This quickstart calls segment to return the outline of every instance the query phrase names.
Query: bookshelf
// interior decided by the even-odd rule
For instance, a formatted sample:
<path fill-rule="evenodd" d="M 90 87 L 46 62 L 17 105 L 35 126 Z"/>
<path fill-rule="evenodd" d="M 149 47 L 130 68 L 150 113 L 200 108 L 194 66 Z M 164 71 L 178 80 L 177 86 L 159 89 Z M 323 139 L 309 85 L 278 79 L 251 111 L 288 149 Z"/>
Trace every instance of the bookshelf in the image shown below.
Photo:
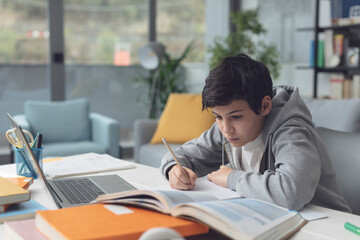
<path fill-rule="evenodd" d="M 345 57 L 347 49 L 347 46 L 345 46 L 345 41 L 347 41 L 350 37 L 359 39 L 360 43 L 360 23 L 347 25 L 335 25 L 324 27 L 319 27 L 320 2 L 322 0 L 315 0 L 315 18 L 314 27 L 304 28 L 298 29 L 298 31 L 314 31 L 314 59 L 318 59 L 318 52 L 319 34 L 323 33 L 328 30 L 332 30 L 334 34 L 339 33 L 344 35 L 343 53 L 340 59 L 339 65 L 335 67 L 326 67 L 318 66 L 318 61 L 314 60 L 314 67 L 307 66 L 309 67 L 300 66 L 296 68 L 300 69 L 313 69 L 313 97 L 317 99 L 318 85 L 318 77 L 319 73 L 341 73 L 345 76 L 360 74 L 360 69 L 359 65 L 355 67 L 350 67 L 346 65 L 345 61 Z"/>

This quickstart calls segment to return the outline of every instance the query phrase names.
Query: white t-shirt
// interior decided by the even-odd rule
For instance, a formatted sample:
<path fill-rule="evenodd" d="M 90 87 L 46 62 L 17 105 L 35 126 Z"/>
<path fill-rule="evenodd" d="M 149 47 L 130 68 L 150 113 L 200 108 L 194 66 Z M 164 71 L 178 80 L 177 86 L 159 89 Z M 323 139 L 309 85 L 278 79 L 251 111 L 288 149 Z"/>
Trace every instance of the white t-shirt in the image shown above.
<path fill-rule="evenodd" d="M 250 172 L 259 172 L 259 170 L 260 164 L 265 147 L 260 134 L 254 141 L 250 142 L 245 145 L 241 147 L 232 147 L 233 157 L 235 167 L 238 169 Z"/>

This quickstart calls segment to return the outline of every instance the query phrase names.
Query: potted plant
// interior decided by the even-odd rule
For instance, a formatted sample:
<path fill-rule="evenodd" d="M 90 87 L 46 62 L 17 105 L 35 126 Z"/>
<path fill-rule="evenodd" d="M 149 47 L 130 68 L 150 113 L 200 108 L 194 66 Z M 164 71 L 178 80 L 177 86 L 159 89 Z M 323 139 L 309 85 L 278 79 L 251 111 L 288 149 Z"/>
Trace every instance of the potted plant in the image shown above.
<path fill-rule="evenodd" d="M 211 70 L 218 65 L 223 58 L 236 55 L 242 53 L 249 55 L 254 59 L 266 65 L 274 79 L 278 78 L 280 69 L 279 56 L 275 45 L 267 44 L 260 38 L 266 33 L 266 31 L 258 20 L 258 9 L 253 10 L 249 10 L 236 12 L 232 12 L 230 17 L 231 21 L 234 25 L 236 30 L 223 39 L 219 37 L 215 39 L 214 44 L 207 49 L 212 55 L 209 64 Z"/>

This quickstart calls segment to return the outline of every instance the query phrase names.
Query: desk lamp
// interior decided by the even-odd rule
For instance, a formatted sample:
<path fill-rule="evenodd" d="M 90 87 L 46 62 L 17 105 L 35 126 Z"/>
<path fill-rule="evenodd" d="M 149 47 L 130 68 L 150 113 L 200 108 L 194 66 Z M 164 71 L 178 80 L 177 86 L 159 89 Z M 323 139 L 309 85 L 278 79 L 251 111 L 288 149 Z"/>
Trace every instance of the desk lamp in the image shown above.
<path fill-rule="evenodd" d="M 139 49 L 138 54 L 138 56 L 140 63 L 145 69 L 150 70 L 156 70 L 159 65 L 162 58 L 164 57 L 165 53 L 165 47 L 163 44 L 156 42 L 149 42 L 149 43 Z"/>
<path fill-rule="evenodd" d="M 151 84 L 150 95 L 150 108 L 149 117 L 154 118 L 152 117 L 156 117 L 157 111 L 157 107 L 156 109 L 157 104 L 156 100 L 158 83 L 157 84 L 157 79 L 155 75 L 155 73 L 161 62 L 161 60 L 165 55 L 165 47 L 163 44 L 156 42 L 149 42 L 149 43 L 139 49 L 138 54 L 139 61 L 142 66 L 146 69 L 150 71 Z"/>

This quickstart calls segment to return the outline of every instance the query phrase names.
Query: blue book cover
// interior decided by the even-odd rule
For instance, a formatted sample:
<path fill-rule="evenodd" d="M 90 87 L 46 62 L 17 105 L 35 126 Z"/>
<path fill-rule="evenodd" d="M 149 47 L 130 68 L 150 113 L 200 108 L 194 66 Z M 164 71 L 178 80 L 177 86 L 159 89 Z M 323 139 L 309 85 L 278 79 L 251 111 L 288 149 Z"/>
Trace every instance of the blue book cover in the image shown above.
<path fill-rule="evenodd" d="M 37 209 L 38 210 L 46 210 L 46 208 L 34 200 L 30 200 L 25 202 L 14 204 L 13 204 L 8 208 L 6 212 L 2 213 L 0 213 L 0 223 L 2 223 L 5 221 L 18 220 L 23 219 L 27 219 L 35 217 Z"/>

